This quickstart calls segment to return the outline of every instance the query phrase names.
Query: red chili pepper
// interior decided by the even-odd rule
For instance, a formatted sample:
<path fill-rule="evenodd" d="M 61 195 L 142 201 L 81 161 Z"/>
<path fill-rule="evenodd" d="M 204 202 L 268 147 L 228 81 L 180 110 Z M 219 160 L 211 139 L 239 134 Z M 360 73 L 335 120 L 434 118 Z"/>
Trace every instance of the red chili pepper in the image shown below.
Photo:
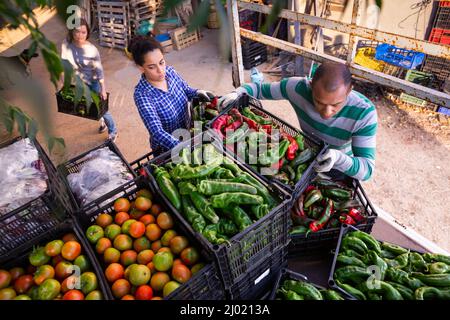
<path fill-rule="evenodd" d="M 304 192 L 305 194 L 309 193 L 309 191 L 316 189 L 318 189 L 313 185 L 309 185 Z"/>
<path fill-rule="evenodd" d="M 324 210 L 321 217 L 317 220 L 310 223 L 309 227 L 310 231 L 315 232 L 316 232 L 322 229 L 327 223 L 331 216 L 333 212 L 333 202 L 330 198 L 327 202 L 327 205 Z"/>
<path fill-rule="evenodd" d="M 225 129 L 225 133 L 226 132 L 231 130 L 232 131 L 238 130 L 237 129 L 243 125 L 242 121 L 238 120 L 235 121 L 227 126 Z"/>
<path fill-rule="evenodd" d="M 216 131 L 223 137 L 222 129 L 226 126 L 228 125 L 228 123 L 230 116 L 228 115 L 222 115 L 216 119 L 212 125 L 212 128 Z"/>
<path fill-rule="evenodd" d="M 272 129 L 273 129 L 272 125 L 262 125 L 260 126 L 262 130 L 263 130 L 269 135 L 273 134 L 272 133 Z"/>
<path fill-rule="evenodd" d="M 365 218 L 360 212 L 359 210 L 355 208 L 351 208 L 348 212 L 347 214 L 357 222 L 364 220 Z"/>
<path fill-rule="evenodd" d="M 350 215 L 346 214 L 341 214 L 339 217 L 339 221 L 342 223 L 348 224 L 349 225 L 353 225 L 357 223 L 355 221 Z"/>
<path fill-rule="evenodd" d="M 232 108 L 229 112 L 230 115 L 236 120 L 238 120 L 242 122 L 243 121 L 243 117 L 241 113 L 239 112 L 237 108 Z"/>
<path fill-rule="evenodd" d="M 286 155 L 288 160 L 294 160 L 296 153 L 299 148 L 299 147 L 296 141 L 293 137 L 286 133 L 283 133 L 283 137 L 288 139 L 290 143 Z"/>
<path fill-rule="evenodd" d="M 258 130 L 258 124 L 253 120 L 247 117 L 243 116 L 242 117 L 243 121 L 244 121 L 248 124 L 250 129 L 257 130 Z"/>
<path fill-rule="evenodd" d="M 281 158 L 279 161 L 272 164 L 271 163 L 270 169 L 278 171 L 280 170 L 284 163 L 284 158 Z"/>
<path fill-rule="evenodd" d="M 145 168 L 141 167 L 143 168 L 139 169 L 139 175 L 146 177 L 148 176 L 147 171 L 146 172 Z"/>

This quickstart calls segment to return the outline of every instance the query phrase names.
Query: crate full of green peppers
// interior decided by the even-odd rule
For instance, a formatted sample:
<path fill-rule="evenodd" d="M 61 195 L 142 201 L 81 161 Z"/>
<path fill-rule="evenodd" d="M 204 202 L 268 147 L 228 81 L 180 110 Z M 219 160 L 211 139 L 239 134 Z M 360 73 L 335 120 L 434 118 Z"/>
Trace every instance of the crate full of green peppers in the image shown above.
<path fill-rule="evenodd" d="M 317 176 L 300 196 L 294 200 L 294 204 L 291 210 L 291 217 L 293 225 L 289 232 L 291 239 L 289 253 L 291 256 L 318 249 L 327 249 L 334 246 L 339 236 L 340 227 L 342 224 L 353 225 L 363 231 L 370 232 L 374 224 L 377 217 L 377 213 L 366 195 L 360 183 L 356 180 L 338 173 L 334 170 L 326 175 Z M 336 176 L 333 180 L 330 176 Z"/>
<path fill-rule="evenodd" d="M 324 144 L 313 138 L 307 136 L 299 130 L 294 128 L 272 114 L 263 109 L 259 101 L 245 94 L 238 99 L 236 103 L 221 112 L 220 116 L 213 121 L 210 126 L 210 132 L 222 141 L 227 150 L 252 170 L 268 181 L 273 181 L 285 189 L 296 198 L 300 194 L 315 175 L 313 167 L 317 155 L 324 151 Z"/>
<path fill-rule="evenodd" d="M 107 93 L 107 99 L 105 100 L 101 99 L 97 93 L 93 91 L 90 91 L 90 99 L 91 103 L 89 104 L 86 98 L 87 93 L 82 91 L 77 94 L 77 90 L 74 85 L 69 87 L 64 88 L 56 93 L 58 112 L 64 113 L 88 119 L 94 120 L 98 120 L 108 111 L 109 93 Z"/>
<path fill-rule="evenodd" d="M 329 284 L 334 288 L 348 294 L 359 300 L 450 300 L 450 256 L 431 253 L 420 253 L 391 243 L 379 241 L 370 235 L 351 226 L 344 225 L 341 229 L 339 240 L 337 245 L 329 278 Z"/>
<path fill-rule="evenodd" d="M 287 247 L 288 239 L 287 233 L 290 221 L 288 210 L 289 195 L 282 190 L 266 183 L 224 152 L 221 146 L 212 143 L 198 144 L 192 139 L 181 144 L 175 149 L 152 160 L 147 168 L 151 180 L 160 191 L 167 203 L 205 247 L 217 257 L 226 288 L 230 287 L 244 277 L 247 270 L 253 267 L 281 248 Z"/>

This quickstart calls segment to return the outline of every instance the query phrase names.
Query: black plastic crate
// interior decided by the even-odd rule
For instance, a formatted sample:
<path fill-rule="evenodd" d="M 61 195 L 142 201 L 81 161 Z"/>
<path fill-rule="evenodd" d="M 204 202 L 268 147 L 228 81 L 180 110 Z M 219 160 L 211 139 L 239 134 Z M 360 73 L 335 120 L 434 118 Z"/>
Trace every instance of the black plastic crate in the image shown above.
<path fill-rule="evenodd" d="M 71 211 L 73 208 L 67 189 L 62 181 L 57 174 L 56 169 L 38 141 L 30 139 L 38 152 L 39 158 L 42 162 L 45 168 L 48 177 L 47 186 L 47 191 L 37 198 L 7 213 L 0 216 L 0 259 L 7 259 L 29 241 L 33 239 L 40 234 L 57 225 L 66 215 L 66 211 Z M 20 136 L 0 145 L 0 149 L 18 141 L 23 139 Z"/>
<path fill-rule="evenodd" d="M 218 273 L 218 268 L 209 252 L 204 250 L 200 244 L 192 234 L 190 230 L 184 227 L 183 223 L 180 223 L 179 218 L 171 209 L 164 205 L 165 203 L 154 187 L 147 178 L 141 176 L 112 191 L 89 204 L 84 210 L 89 213 L 78 217 L 82 230 L 84 231 L 95 222 L 96 217 L 102 213 L 110 213 L 114 218 L 114 200 L 120 197 L 124 197 L 130 200 L 135 200 L 138 189 L 147 188 L 153 195 L 153 201 L 161 205 L 165 211 L 171 214 L 174 220 L 175 229 L 180 230 L 182 235 L 188 238 L 189 242 L 198 249 L 202 257 L 209 263 L 197 273 L 187 282 L 178 289 L 169 295 L 166 299 L 173 300 L 223 300 L 225 297 L 224 289 Z M 109 298 L 114 299 L 110 286 L 108 285 L 106 290 Z M 105 266 L 98 256 L 94 257 L 102 267 L 104 271 Z"/>
<path fill-rule="evenodd" d="M 68 182 L 67 177 L 69 174 L 81 172 L 80 171 L 83 165 L 86 162 L 83 158 L 91 152 L 102 148 L 107 147 L 119 157 L 122 161 L 124 165 L 133 176 L 136 177 L 136 175 L 120 151 L 115 144 L 115 143 L 109 140 L 104 143 L 76 157 L 58 166 L 58 171 L 60 175 L 63 179 L 63 181 L 69 191 L 69 195 L 74 206 L 76 211 L 79 211 L 82 207 L 86 207 L 88 204 L 82 206 L 79 201 L 71 190 Z"/>
<path fill-rule="evenodd" d="M 334 275 L 337 263 L 337 257 L 339 254 L 342 240 L 345 235 L 350 232 L 361 230 L 351 225 L 344 225 L 346 224 L 342 225 L 339 234 L 339 236 L 336 247 L 334 251 L 334 255 L 332 264 L 328 279 L 328 283 L 330 287 L 341 292 L 342 293 L 348 296 L 354 298 L 352 299 L 357 300 L 356 298 L 340 287 L 337 284 L 334 279 Z M 407 249 L 411 252 L 416 252 L 421 254 L 425 253 L 420 251 L 410 249 L 408 248 L 404 248 Z"/>
<path fill-rule="evenodd" d="M 436 87 L 440 89 L 445 81 L 450 77 L 450 59 L 441 58 L 429 55 L 426 55 L 425 62 L 421 70 L 426 72 L 433 73 L 438 81 L 432 84 L 432 87 Z"/>
<path fill-rule="evenodd" d="M 147 176 L 147 171 L 146 173 L 145 167 L 152 159 L 159 155 L 157 152 L 152 151 L 131 162 L 129 165 L 136 175 L 138 176 L 142 175 L 143 176 Z"/>
<path fill-rule="evenodd" d="M 282 269 L 287 267 L 287 248 L 282 248 L 265 259 L 262 263 L 247 271 L 245 277 L 240 281 L 227 290 L 227 297 L 231 300 L 265 300 L 269 299 L 273 289 L 273 285 L 276 281 L 279 274 Z"/>
<path fill-rule="evenodd" d="M 8 269 L 21 266 L 26 267 L 29 263 L 28 257 L 35 247 L 44 245 L 49 242 L 60 238 L 68 233 L 73 233 L 77 238 L 82 248 L 82 254 L 86 255 L 91 265 L 91 270 L 96 274 L 98 282 L 98 290 L 102 291 L 103 299 L 107 299 L 106 290 L 107 285 L 106 281 L 102 275 L 102 272 L 96 260 L 93 252 L 76 221 L 68 218 L 67 220 L 57 225 L 29 241 L 12 255 L 0 262 L 0 269 Z"/>
<path fill-rule="evenodd" d="M 161 191 L 161 195 L 168 207 L 177 215 L 179 219 L 190 231 L 208 251 L 214 254 L 217 260 L 226 290 L 245 279 L 248 271 L 264 262 L 269 257 L 288 244 L 288 229 L 290 225 L 290 219 L 288 210 L 290 209 L 290 195 L 278 187 L 268 183 L 260 178 L 246 167 L 231 157 L 228 153 L 224 152 L 223 147 L 213 140 L 212 143 L 219 152 L 223 153 L 225 157 L 232 160 L 238 165 L 241 170 L 247 172 L 265 186 L 269 191 L 280 203 L 269 213 L 242 232 L 239 233 L 229 240 L 229 244 L 213 245 L 202 235 L 196 233 L 178 210 L 176 210 L 166 196 Z M 163 165 L 171 161 L 171 151 L 169 151 L 151 161 L 150 163 L 159 166 Z M 202 138 L 198 136 L 190 141 L 181 143 L 177 148 L 190 148 L 191 151 L 202 142 Z M 150 179 L 155 188 L 160 191 L 156 181 L 153 175 L 153 169 L 149 166 L 147 166 Z M 207 139 L 212 137 L 206 135 Z"/>
<path fill-rule="evenodd" d="M 306 147 L 316 147 L 319 151 L 316 157 L 326 151 L 326 145 L 317 138 L 307 135 L 303 132 L 293 127 L 273 114 L 263 109 L 261 102 L 249 95 L 244 93 L 231 105 L 224 109 L 219 115 L 228 114 L 232 108 L 236 108 L 240 111 L 246 107 L 251 107 L 255 113 L 268 118 L 276 125 L 289 135 L 294 136 L 299 134 L 303 135 Z M 226 151 L 245 165 L 247 169 L 257 175 L 268 183 L 274 183 L 288 192 L 291 196 L 291 206 L 296 198 L 297 199 L 306 188 L 310 182 L 317 174 L 313 168 L 317 161 L 315 158 L 294 187 L 283 183 L 275 179 L 271 179 L 270 176 L 265 176 L 254 170 L 251 166 L 247 164 L 235 154 L 226 149 Z M 207 132 L 214 135 L 216 131 L 210 130 Z M 216 118 L 212 120 L 209 126 L 218 118 Z"/>
<path fill-rule="evenodd" d="M 278 274 L 276 279 L 275 284 L 269 298 L 269 300 L 275 300 L 276 298 L 278 288 L 280 287 L 283 281 L 288 279 L 292 280 L 301 281 L 307 282 L 315 287 L 319 290 L 325 290 L 326 288 L 311 282 L 308 279 L 305 275 L 295 272 L 286 268 L 283 268 Z M 338 293 L 341 293 L 344 299 L 349 300 L 354 300 L 354 298 L 346 293 L 341 291 Z"/>
<path fill-rule="evenodd" d="M 307 237 L 305 234 L 291 236 L 291 241 L 289 245 L 289 255 L 292 256 L 307 255 L 316 251 L 324 251 L 333 248 L 338 240 L 340 231 L 340 227 L 323 229 L 322 229 L 314 233 L 310 233 Z M 366 220 L 356 226 L 357 229 L 365 232 L 370 233 L 378 216 L 372 204 L 368 198 L 359 181 L 351 178 L 335 170 L 333 170 L 326 174 L 333 178 L 334 181 L 340 181 L 349 186 L 354 190 L 354 199 L 358 199 L 364 209 L 365 210 L 361 212 L 367 216 Z"/>
<path fill-rule="evenodd" d="M 248 39 L 243 39 L 241 45 L 242 43 L 242 53 L 244 69 L 250 69 L 267 61 L 267 46 L 259 42 Z"/>
<path fill-rule="evenodd" d="M 91 105 L 88 109 L 85 103 L 78 103 L 78 105 L 75 105 L 75 102 L 64 99 L 60 90 L 56 94 L 58 112 L 93 120 L 98 120 L 108 111 L 109 101 L 109 93 L 107 93 L 107 100 L 100 99 L 98 107 L 96 105 L 93 101 Z"/>

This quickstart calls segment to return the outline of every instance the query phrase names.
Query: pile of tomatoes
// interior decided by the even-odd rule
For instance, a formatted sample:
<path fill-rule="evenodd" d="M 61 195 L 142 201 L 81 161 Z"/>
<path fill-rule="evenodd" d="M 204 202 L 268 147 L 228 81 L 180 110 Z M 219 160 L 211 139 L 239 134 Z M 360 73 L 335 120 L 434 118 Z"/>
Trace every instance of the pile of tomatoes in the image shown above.
<path fill-rule="evenodd" d="M 142 189 L 137 192 L 135 201 L 131 201 L 126 198 L 117 198 L 114 203 L 114 212 L 101 214 L 96 217 L 95 224 L 90 226 L 86 231 L 86 236 L 93 245 L 104 266 L 105 277 L 110 284 L 112 293 L 116 299 L 129 300 L 158 300 L 166 297 L 188 280 L 205 265 L 200 262 L 200 255 L 197 249 L 191 246 L 187 238 L 175 231 L 173 218 L 169 213 L 165 212 L 159 204 L 153 202 L 153 195 L 148 189 Z"/>
<path fill-rule="evenodd" d="M 65 234 L 61 239 L 50 241 L 44 246 L 35 247 L 28 257 L 29 264 L 25 267 L 17 266 L 8 270 L 0 269 L 0 300 L 77 300 L 99 300 L 103 298 L 102 294 L 98 289 L 98 280 L 96 274 L 91 271 L 91 264 L 87 256 L 83 254 L 82 247 L 79 241 L 73 233 Z"/>

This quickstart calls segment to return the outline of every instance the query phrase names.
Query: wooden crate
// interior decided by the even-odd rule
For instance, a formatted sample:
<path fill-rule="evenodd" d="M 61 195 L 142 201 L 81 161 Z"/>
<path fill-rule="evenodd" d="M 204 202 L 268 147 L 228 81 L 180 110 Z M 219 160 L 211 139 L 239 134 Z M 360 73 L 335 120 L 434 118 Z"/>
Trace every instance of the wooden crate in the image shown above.
<path fill-rule="evenodd" d="M 176 29 L 171 32 L 171 36 L 175 50 L 180 50 L 190 46 L 198 41 L 198 35 L 196 31 L 188 33 L 187 31 L 187 27 L 181 27 Z"/>
<path fill-rule="evenodd" d="M 216 29 L 220 28 L 220 24 L 219 17 L 216 11 L 212 12 L 211 11 L 209 15 L 208 16 L 207 27 L 211 29 Z"/>
<path fill-rule="evenodd" d="M 127 2 L 109 1 L 97 1 L 97 8 L 99 32 L 99 45 L 114 48 L 126 48 L 128 45 L 128 41 L 130 36 L 129 15 L 129 7 Z"/>
<path fill-rule="evenodd" d="M 164 53 L 168 53 L 172 51 L 173 51 L 173 44 L 172 39 L 171 39 L 164 41 L 160 42 L 161 46 L 163 47 L 163 51 Z"/>

